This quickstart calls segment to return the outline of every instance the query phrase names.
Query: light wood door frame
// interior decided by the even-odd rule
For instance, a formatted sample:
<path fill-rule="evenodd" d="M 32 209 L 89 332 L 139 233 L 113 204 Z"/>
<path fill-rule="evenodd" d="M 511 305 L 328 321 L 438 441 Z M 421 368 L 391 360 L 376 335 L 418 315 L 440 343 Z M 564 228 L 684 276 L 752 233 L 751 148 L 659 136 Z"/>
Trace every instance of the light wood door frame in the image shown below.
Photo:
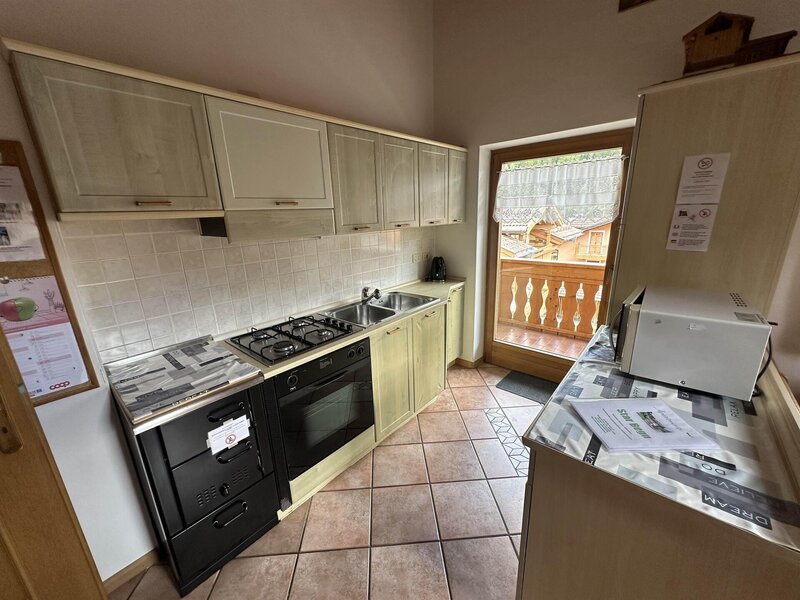
<path fill-rule="evenodd" d="M 525 145 L 493 151 L 491 156 L 490 203 L 488 215 L 487 278 L 487 292 L 485 303 L 484 358 L 486 362 L 520 371 L 552 381 L 561 381 L 574 362 L 570 359 L 523 348 L 495 340 L 496 309 L 499 292 L 497 288 L 498 268 L 500 258 L 499 243 L 499 224 L 493 218 L 499 174 L 503 163 L 516 161 L 615 148 L 622 148 L 622 154 L 629 158 L 631 154 L 634 128 L 616 130 Z M 623 206 L 611 226 L 600 313 L 600 323 L 604 320 L 608 305 L 608 295 L 610 291 L 619 236 L 619 226 Z M 620 181 L 620 204 L 624 199 L 629 159 L 624 161 Z"/>
<path fill-rule="evenodd" d="M 107 596 L 37 417 L 6 339 L 0 335 L 0 429 L 3 433 L 3 442 L 0 446 L 0 489 L 2 493 L 0 504 L 0 596 L 9 600 L 77 598 L 89 600 L 101 600 Z"/>

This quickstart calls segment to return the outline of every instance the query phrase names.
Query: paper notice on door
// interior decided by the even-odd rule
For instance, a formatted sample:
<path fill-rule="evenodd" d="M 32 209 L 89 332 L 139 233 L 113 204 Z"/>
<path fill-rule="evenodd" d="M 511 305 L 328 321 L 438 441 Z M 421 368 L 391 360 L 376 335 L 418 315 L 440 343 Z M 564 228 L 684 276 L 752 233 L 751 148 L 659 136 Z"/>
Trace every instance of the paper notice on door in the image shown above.
<path fill-rule="evenodd" d="M 221 426 L 208 432 L 207 445 L 211 450 L 212 454 L 216 454 L 223 450 L 233 447 L 240 441 L 249 437 L 249 433 L 250 421 L 244 414 L 236 419 L 226 422 Z"/>
<path fill-rule="evenodd" d="M 687 156 L 684 160 L 683 168 L 676 200 L 676 204 L 719 204 L 722 190 L 730 160 L 730 153 L 723 154 L 710 154 L 691 156 Z"/>
<path fill-rule="evenodd" d="M 718 207 L 717 205 L 699 205 L 679 204 L 675 206 L 667 242 L 666 250 L 675 250 L 704 252 L 708 250 Z"/>
<path fill-rule="evenodd" d="M 38 228 L 35 219 L 32 207 L 25 188 L 19 168 L 15 166 L 0 166 L 0 261 L 25 261 L 40 260 L 45 258 Z"/>

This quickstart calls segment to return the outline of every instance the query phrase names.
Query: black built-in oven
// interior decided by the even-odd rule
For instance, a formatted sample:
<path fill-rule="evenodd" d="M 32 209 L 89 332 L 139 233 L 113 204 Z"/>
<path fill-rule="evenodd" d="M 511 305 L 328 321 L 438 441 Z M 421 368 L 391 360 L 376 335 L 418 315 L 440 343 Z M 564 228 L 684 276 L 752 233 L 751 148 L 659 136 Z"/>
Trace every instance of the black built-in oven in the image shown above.
<path fill-rule="evenodd" d="M 310 361 L 278 375 L 273 379 L 289 478 L 294 479 L 374 425 L 374 412 L 369 340 L 364 339 L 315 360 Z"/>

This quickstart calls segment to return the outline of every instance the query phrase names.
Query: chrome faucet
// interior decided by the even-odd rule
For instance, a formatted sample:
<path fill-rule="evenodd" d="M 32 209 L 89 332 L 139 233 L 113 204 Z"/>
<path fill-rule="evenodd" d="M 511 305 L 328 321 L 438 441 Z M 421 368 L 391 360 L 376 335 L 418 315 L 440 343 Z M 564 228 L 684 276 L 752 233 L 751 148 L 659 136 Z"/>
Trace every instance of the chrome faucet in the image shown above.
<path fill-rule="evenodd" d="M 361 300 L 362 305 L 367 303 L 373 299 L 378 299 L 381 297 L 381 293 L 380 289 L 376 288 L 370 293 L 370 287 L 365 287 L 362 289 Z"/>

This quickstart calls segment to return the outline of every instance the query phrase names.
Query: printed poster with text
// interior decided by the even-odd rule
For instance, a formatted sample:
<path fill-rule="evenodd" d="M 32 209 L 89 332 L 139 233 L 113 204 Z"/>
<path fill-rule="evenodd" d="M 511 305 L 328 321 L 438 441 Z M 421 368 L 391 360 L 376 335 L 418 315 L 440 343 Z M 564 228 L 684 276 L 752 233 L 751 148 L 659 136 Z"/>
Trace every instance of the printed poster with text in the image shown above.
<path fill-rule="evenodd" d="M 38 228 L 36 224 L 32 207 L 25 188 L 19 168 L 15 166 L 2 165 L 0 169 L 0 261 L 25 261 L 40 260 L 45 258 Z"/>
<path fill-rule="evenodd" d="M 88 375 L 61 294 L 54 276 L 47 276 L 24 279 L 14 279 L 0 286 L 0 325 L 8 341 L 29 394 L 33 398 L 53 393 L 88 382 Z"/>

